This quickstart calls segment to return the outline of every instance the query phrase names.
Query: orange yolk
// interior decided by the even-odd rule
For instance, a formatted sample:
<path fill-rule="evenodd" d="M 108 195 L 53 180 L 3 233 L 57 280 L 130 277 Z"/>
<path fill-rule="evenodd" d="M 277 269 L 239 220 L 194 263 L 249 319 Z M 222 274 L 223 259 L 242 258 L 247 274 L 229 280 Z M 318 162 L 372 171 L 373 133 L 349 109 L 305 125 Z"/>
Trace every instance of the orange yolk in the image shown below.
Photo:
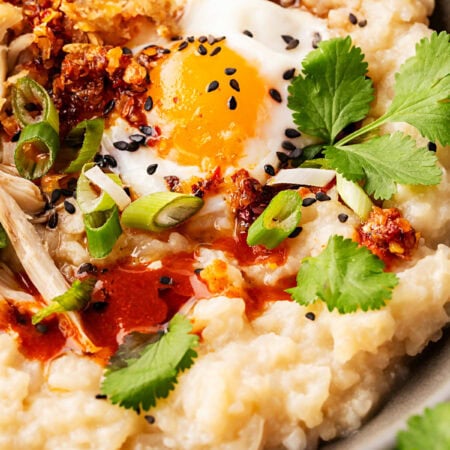
<path fill-rule="evenodd" d="M 152 123 L 161 127 L 162 133 L 157 149 L 161 157 L 166 157 L 183 165 L 200 165 L 204 171 L 219 165 L 234 165 L 242 157 L 245 141 L 254 136 L 258 117 L 264 113 L 263 100 L 266 90 L 265 85 L 255 68 L 241 56 L 226 46 L 225 41 L 211 45 L 204 43 L 207 54 L 202 56 L 198 50 L 200 42 L 196 41 L 180 51 L 177 44 L 169 55 L 152 70 L 150 75 L 152 83 L 148 93 L 153 99 L 155 113 L 160 123 Z M 226 68 L 235 70 L 234 74 L 226 74 Z M 211 56 L 212 52 L 219 47 L 219 52 Z"/>

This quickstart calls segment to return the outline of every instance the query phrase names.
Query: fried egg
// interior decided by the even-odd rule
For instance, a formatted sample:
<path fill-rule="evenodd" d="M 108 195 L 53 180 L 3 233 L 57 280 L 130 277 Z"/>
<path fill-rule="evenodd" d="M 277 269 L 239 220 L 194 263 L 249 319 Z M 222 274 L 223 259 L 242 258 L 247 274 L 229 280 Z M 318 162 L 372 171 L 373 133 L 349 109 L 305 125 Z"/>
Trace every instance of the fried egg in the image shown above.
<path fill-rule="evenodd" d="M 142 134 L 142 130 L 135 129 L 118 118 L 105 134 L 102 148 L 116 158 L 122 178 L 140 195 L 168 189 L 166 177 L 176 177 L 182 182 L 198 177 L 206 177 L 219 166 L 222 175 L 230 175 L 240 168 L 247 169 L 252 176 L 263 182 L 280 164 L 280 153 L 288 153 L 312 142 L 310 137 L 298 136 L 287 103 L 289 80 L 298 73 L 303 58 L 320 40 L 330 38 L 325 21 L 297 9 L 287 10 L 269 1 L 249 0 L 244 2 L 237 0 L 190 0 L 180 21 L 181 39 L 164 43 L 165 52 L 150 72 L 151 80 L 145 110 L 151 129 L 144 129 L 150 136 L 144 136 L 148 145 L 131 152 L 117 149 L 117 142 L 130 142 L 130 136 Z M 134 53 L 144 50 L 146 45 L 133 49 Z"/>

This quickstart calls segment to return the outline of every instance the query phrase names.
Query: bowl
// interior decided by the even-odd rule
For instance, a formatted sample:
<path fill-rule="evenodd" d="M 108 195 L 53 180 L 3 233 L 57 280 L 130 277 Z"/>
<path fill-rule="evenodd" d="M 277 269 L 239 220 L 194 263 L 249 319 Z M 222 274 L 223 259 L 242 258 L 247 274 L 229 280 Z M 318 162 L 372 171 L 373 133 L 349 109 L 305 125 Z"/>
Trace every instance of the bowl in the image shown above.
<path fill-rule="evenodd" d="M 438 342 L 430 344 L 423 353 L 412 361 L 410 368 L 410 375 L 405 383 L 394 391 L 385 401 L 384 406 L 358 431 L 344 439 L 319 447 L 323 450 L 386 450 L 394 448 L 398 431 L 405 428 L 408 418 L 412 415 L 422 413 L 425 407 L 432 406 L 440 402 L 450 400 L 450 328 L 444 331 L 443 336 Z M 450 0 L 437 0 L 434 13 L 430 20 L 430 26 L 437 31 L 445 30 L 450 31 Z"/>

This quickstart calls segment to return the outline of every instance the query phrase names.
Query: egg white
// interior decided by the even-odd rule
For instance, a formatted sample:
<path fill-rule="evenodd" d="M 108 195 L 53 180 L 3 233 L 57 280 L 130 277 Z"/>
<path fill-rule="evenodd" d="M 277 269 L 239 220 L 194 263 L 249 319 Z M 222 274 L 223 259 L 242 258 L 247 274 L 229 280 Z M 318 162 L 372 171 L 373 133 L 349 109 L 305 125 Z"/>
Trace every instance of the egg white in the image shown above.
<path fill-rule="evenodd" d="M 267 164 L 277 168 L 279 162 L 276 153 L 282 151 L 281 144 L 286 138 L 283 131 L 288 128 L 296 128 L 292 118 L 292 113 L 287 107 L 287 102 L 289 81 L 283 80 L 283 74 L 287 69 L 296 68 L 296 74 L 300 72 L 301 61 L 313 48 L 314 33 L 320 33 L 322 39 L 328 39 L 330 34 L 325 21 L 299 9 L 286 9 L 266 0 L 189 0 L 180 22 L 181 36 L 213 35 L 226 37 L 226 45 L 243 57 L 256 68 L 267 87 L 277 89 L 283 98 L 282 103 L 277 103 L 268 94 L 264 101 L 264 109 L 267 113 L 267 118 L 258 119 L 255 137 L 247 139 L 244 145 L 244 154 L 236 166 L 221 167 L 223 175 L 230 175 L 240 167 L 247 169 L 252 176 L 264 183 L 268 176 L 264 169 Z M 122 119 L 117 119 L 106 131 L 102 144 L 103 151 L 113 155 L 118 164 L 118 169 L 125 183 L 132 187 L 139 196 L 168 189 L 164 176 L 177 176 L 182 182 L 195 176 L 204 177 L 208 175 L 201 167 L 180 165 L 168 157 L 162 158 L 150 147 L 142 147 L 135 152 L 120 151 L 112 145 L 117 141 L 129 141 L 129 135 L 141 132 L 132 127 Z M 296 48 L 287 51 L 282 35 L 289 35 L 301 42 Z M 307 135 L 291 140 L 294 145 L 302 147 L 314 141 Z M 158 123 L 156 113 L 153 111 L 148 113 L 148 124 Z M 158 164 L 156 172 L 150 176 L 146 171 L 150 164 Z M 214 212 L 222 207 L 220 197 L 215 197 Z M 252 32 L 253 38 L 243 34 L 244 29 Z"/>

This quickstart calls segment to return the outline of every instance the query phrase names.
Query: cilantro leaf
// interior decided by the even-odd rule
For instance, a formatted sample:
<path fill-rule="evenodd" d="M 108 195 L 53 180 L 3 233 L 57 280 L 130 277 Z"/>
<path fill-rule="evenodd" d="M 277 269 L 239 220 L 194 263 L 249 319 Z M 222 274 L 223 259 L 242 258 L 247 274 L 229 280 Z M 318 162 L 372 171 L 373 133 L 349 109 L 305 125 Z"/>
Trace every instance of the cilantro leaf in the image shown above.
<path fill-rule="evenodd" d="M 363 60 L 363 55 L 360 49 L 352 46 L 351 37 L 333 39 L 320 43 L 318 49 L 309 53 L 302 63 L 304 76 L 300 75 L 294 79 L 289 87 L 288 107 L 294 111 L 293 117 L 300 130 L 306 133 L 323 139 L 331 144 L 339 133 L 349 124 L 363 119 L 369 112 L 370 103 L 373 99 L 373 89 L 371 80 L 365 78 L 368 66 Z"/>
<path fill-rule="evenodd" d="M 303 305 L 308 305 L 320 299 L 324 301 L 331 312 L 335 308 L 341 313 L 347 313 L 354 312 L 359 308 L 365 311 L 372 309 L 378 309 L 385 305 L 385 300 L 390 299 L 392 295 L 392 290 L 398 283 L 398 277 L 393 273 L 383 273 L 384 263 L 365 247 L 359 247 L 358 244 L 349 239 L 335 235 L 330 237 L 326 249 L 316 257 L 309 257 L 304 259 L 297 276 L 297 286 L 286 291 L 292 295 L 295 301 Z"/>
<path fill-rule="evenodd" d="M 334 168 L 346 178 L 352 181 L 366 180 L 364 188 L 369 195 L 373 195 L 377 199 L 389 199 L 396 191 L 396 183 L 412 185 L 431 185 L 439 183 L 442 175 L 440 168 L 436 165 L 437 159 L 434 153 L 424 148 L 417 148 L 414 140 L 410 137 L 399 132 L 389 135 L 384 135 L 359 144 L 341 146 L 327 147 L 325 154 L 331 165 Z"/>
<path fill-rule="evenodd" d="M 411 417 L 408 421 L 408 429 L 404 431 L 399 431 L 397 438 L 397 450 L 448 450 L 450 447 L 450 402 L 438 404 L 432 409 L 426 408 L 423 415 L 418 415 Z"/>
<path fill-rule="evenodd" d="M 396 76 L 395 91 L 394 99 L 384 117 L 390 121 L 406 122 L 416 127 L 425 137 L 434 142 L 438 141 L 443 145 L 450 145 L 450 129 L 449 125 L 450 119 L 450 35 L 444 31 L 439 34 L 434 32 L 429 39 L 423 39 L 416 45 L 416 55 L 405 62 Z"/>
<path fill-rule="evenodd" d="M 134 337 L 120 346 L 118 351 L 108 367 L 101 388 L 102 393 L 107 395 L 112 402 L 117 403 L 124 407 L 137 409 L 141 407 L 146 410 L 155 405 L 158 398 L 166 398 L 174 388 L 179 372 L 189 368 L 197 354 L 193 349 L 198 343 L 198 336 L 189 333 L 192 328 L 188 320 L 180 314 L 176 314 L 169 323 L 168 331 L 157 339 L 152 335 L 147 336 L 149 340 L 146 344 L 142 335 Z"/>

